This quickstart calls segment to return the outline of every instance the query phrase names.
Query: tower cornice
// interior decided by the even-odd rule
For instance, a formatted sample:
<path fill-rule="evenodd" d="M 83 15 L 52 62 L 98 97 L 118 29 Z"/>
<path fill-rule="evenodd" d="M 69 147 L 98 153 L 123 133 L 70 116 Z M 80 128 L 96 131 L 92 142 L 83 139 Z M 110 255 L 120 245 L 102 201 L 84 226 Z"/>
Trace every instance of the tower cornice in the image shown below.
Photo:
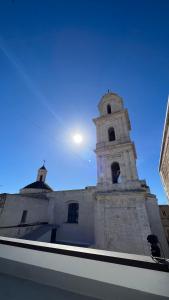
<path fill-rule="evenodd" d="M 111 121 L 115 119 L 117 115 L 118 118 L 121 115 L 125 115 L 127 121 L 128 129 L 129 130 L 131 130 L 131 125 L 128 113 L 128 110 L 127 109 L 123 109 L 115 112 L 110 113 L 112 114 L 103 115 L 93 119 L 93 121 L 95 124 L 96 125 L 100 125 L 98 124 L 102 125 L 102 124 L 106 122 L 104 121 Z"/>
<path fill-rule="evenodd" d="M 97 155 L 106 155 L 106 152 L 108 156 L 111 153 L 118 152 L 119 149 L 119 153 L 123 151 L 128 151 L 126 150 L 132 149 L 132 150 L 134 154 L 134 158 L 137 159 L 137 156 L 134 142 L 130 141 L 126 142 L 120 142 L 115 144 L 113 141 L 111 144 L 109 142 L 101 143 L 96 144 L 96 149 L 94 150 Z"/>

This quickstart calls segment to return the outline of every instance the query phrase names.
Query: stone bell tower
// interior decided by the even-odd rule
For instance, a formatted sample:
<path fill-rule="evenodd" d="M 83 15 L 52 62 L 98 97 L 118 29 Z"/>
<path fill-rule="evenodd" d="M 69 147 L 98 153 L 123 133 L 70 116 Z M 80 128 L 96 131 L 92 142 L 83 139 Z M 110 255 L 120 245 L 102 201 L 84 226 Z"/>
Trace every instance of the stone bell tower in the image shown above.
<path fill-rule="evenodd" d="M 93 120 L 96 126 L 97 134 L 97 142 L 95 151 L 97 156 L 97 184 L 99 189 L 126 189 L 138 184 L 138 177 L 136 165 L 136 153 L 134 143 L 131 141 L 129 131 L 130 133 L 131 127 L 127 109 L 124 108 L 122 98 L 115 93 L 109 92 L 102 97 L 100 102 L 98 106 L 100 112 L 100 116 Z"/>
<path fill-rule="evenodd" d="M 94 196 L 95 200 L 95 244 L 96 248 L 130 253 L 150 255 L 150 251 L 147 241 L 147 237 L 150 233 L 157 235 L 165 251 L 166 255 L 169 255 L 166 240 L 162 228 L 156 196 L 151 194 L 145 180 L 139 180 L 136 165 L 136 153 L 134 144 L 130 138 L 130 133 L 131 127 L 127 109 L 124 108 L 122 98 L 115 93 L 109 92 L 101 98 L 98 107 L 101 115 L 93 120 L 96 126 L 97 136 L 96 150 L 97 164 L 97 184 L 96 191 Z"/>

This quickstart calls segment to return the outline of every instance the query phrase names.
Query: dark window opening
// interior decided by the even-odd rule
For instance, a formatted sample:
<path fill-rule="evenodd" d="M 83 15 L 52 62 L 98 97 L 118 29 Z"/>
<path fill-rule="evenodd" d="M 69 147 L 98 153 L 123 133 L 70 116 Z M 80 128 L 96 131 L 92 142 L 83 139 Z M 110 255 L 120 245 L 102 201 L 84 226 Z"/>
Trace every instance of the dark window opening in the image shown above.
<path fill-rule="evenodd" d="M 69 203 L 68 210 L 68 221 L 66 222 L 71 223 L 78 223 L 78 218 L 79 208 L 79 204 L 77 203 L 71 203 L 70 205 Z"/>
<path fill-rule="evenodd" d="M 50 241 L 51 243 L 55 243 L 56 241 L 56 233 L 57 229 L 55 228 L 53 228 L 51 232 L 51 237 Z"/>
<path fill-rule="evenodd" d="M 24 210 L 22 214 L 21 220 L 20 223 L 25 223 L 26 222 L 27 214 L 27 210 Z"/>
<path fill-rule="evenodd" d="M 163 210 L 163 215 L 166 216 L 166 212 L 164 211 Z"/>
<path fill-rule="evenodd" d="M 112 180 L 113 183 L 118 183 L 118 181 L 120 174 L 120 168 L 119 163 L 115 162 L 111 165 Z"/>
<path fill-rule="evenodd" d="M 43 177 L 43 175 L 40 175 L 40 181 L 42 181 Z"/>
<path fill-rule="evenodd" d="M 110 114 L 111 114 L 111 107 L 109 103 L 107 106 L 107 113 Z"/>
<path fill-rule="evenodd" d="M 109 141 L 114 141 L 116 139 L 115 135 L 115 131 L 113 127 L 111 127 L 110 129 L 109 127 L 108 133 Z"/>
<path fill-rule="evenodd" d="M 168 243 L 169 241 L 169 230 L 167 230 L 168 238 Z"/>

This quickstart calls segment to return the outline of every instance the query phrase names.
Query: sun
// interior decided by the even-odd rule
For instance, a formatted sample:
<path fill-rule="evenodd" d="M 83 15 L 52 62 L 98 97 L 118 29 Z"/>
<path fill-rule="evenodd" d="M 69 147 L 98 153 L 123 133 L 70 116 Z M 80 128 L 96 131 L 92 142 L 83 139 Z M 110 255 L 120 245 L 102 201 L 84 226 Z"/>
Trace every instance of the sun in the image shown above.
<path fill-rule="evenodd" d="M 83 141 L 83 136 L 81 134 L 77 133 L 73 135 L 73 139 L 74 143 L 79 144 L 81 144 Z"/>

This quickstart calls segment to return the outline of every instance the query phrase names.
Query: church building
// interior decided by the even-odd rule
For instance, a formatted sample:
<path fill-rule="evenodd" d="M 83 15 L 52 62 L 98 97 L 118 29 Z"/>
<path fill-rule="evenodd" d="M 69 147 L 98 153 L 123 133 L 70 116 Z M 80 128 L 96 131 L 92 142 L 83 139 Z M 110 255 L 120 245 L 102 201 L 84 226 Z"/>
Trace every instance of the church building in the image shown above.
<path fill-rule="evenodd" d="M 83 189 L 75 190 L 53 191 L 51 187 L 46 184 L 46 179 L 47 171 L 44 165 L 38 170 L 36 181 L 22 188 L 18 194 L 0 194 L 0 235 L 40 241 L 87 247 L 99 249 L 146 255 L 150 255 L 150 248 L 146 238 L 150 234 L 154 234 L 158 236 L 164 255 L 169 258 L 169 250 L 161 222 L 157 200 L 156 196 L 152 194 L 145 180 L 140 180 L 138 177 L 136 162 L 137 157 L 134 143 L 130 140 L 130 133 L 131 127 L 128 112 L 123 103 L 123 99 L 118 95 L 109 91 L 101 99 L 98 106 L 99 110 L 99 116 L 93 120 L 96 127 L 97 139 L 95 152 L 97 161 L 97 186 L 88 186 Z"/>

